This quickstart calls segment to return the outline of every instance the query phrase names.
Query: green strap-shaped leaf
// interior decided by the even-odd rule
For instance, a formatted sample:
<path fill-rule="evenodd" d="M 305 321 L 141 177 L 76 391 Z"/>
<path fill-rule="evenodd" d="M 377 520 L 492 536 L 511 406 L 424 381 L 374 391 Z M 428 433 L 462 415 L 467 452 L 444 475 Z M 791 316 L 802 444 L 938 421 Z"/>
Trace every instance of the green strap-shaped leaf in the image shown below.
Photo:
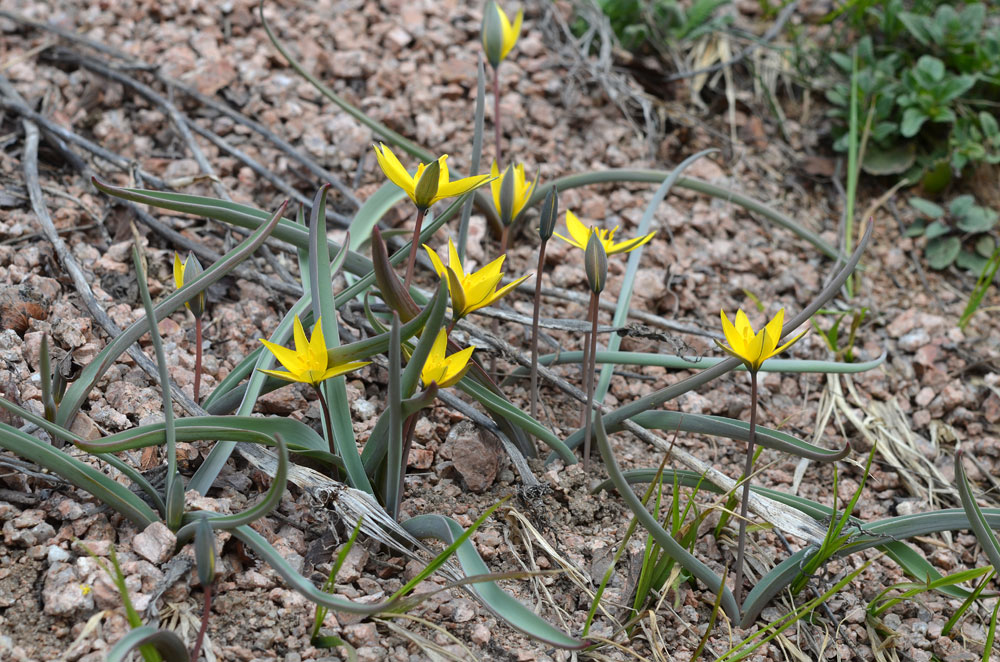
<path fill-rule="evenodd" d="M 632 420 L 643 427 L 671 431 L 680 431 L 707 434 L 746 442 L 749 437 L 749 423 L 725 417 L 669 411 L 649 411 L 635 416 Z M 850 452 L 850 445 L 845 445 L 843 449 L 836 451 L 822 448 L 780 431 L 757 426 L 755 439 L 756 443 L 767 448 L 822 462 L 831 462 L 841 460 Z M 623 429 L 623 425 L 609 427 L 609 432 L 616 432 Z"/>
<path fill-rule="evenodd" d="M 566 634 L 551 625 L 491 581 L 472 583 L 469 588 L 481 599 L 481 603 L 514 628 L 534 638 L 550 645 L 568 649 L 580 649 L 589 644 Z M 417 538 L 435 538 L 450 546 L 466 532 L 455 520 L 442 515 L 419 515 L 403 522 L 402 526 Z M 455 554 L 467 576 L 486 575 L 491 572 L 482 560 L 471 541 L 466 540 L 456 548 Z"/>
<path fill-rule="evenodd" d="M 125 662 L 136 648 L 147 645 L 153 646 L 162 657 L 164 662 L 190 662 L 190 657 L 183 641 L 176 633 L 168 630 L 161 630 L 152 625 L 144 625 L 130 631 L 115 644 L 108 653 L 105 662 Z"/>
<path fill-rule="evenodd" d="M 159 521 L 157 514 L 137 495 L 93 467 L 7 424 L 0 423 L 0 446 L 20 457 L 36 464 L 63 478 L 75 486 L 91 494 L 101 502 L 127 518 L 142 529 L 154 522 Z"/>
<path fill-rule="evenodd" d="M 598 351 L 596 355 L 596 362 L 600 364 L 610 364 L 660 367 L 679 370 L 703 370 L 714 367 L 729 359 L 721 357 L 706 357 L 692 358 L 642 352 Z M 884 363 L 887 354 L 883 353 L 879 358 L 870 361 L 850 363 L 833 361 L 786 359 L 770 358 L 761 372 L 793 373 L 852 374 L 873 369 Z M 582 357 L 582 351 L 567 351 L 539 356 L 539 363 L 545 366 L 571 364 L 580 364 Z M 527 368 L 518 367 L 513 374 L 518 375 L 527 374 Z M 739 364 L 734 371 L 746 371 L 745 365 Z"/>
<path fill-rule="evenodd" d="M 977 539 L 994 568 L 1000 573 L 1000 541 L 998 541 L 981 509 L 972 494 L 970 485 L 962 462 L 963 454 L 962 449 L 958 449 L 955 454 L 955 475 L 961 502 L 972 529 Z"/>

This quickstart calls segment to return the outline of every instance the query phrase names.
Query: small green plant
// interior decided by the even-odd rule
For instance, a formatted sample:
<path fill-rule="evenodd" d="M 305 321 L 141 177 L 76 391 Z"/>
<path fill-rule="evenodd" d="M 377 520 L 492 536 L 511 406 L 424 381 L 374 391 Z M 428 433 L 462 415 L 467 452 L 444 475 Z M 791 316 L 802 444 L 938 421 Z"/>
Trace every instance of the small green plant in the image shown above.
<path fill-rule="evenodd" d="M 901 0 L 850 2 L 832 16 L 847 16 L 848 36 L 863 33 L 852 48 L 858 59 L 856 75 L 858 92 L 852 107 L 869 131 L 869 142 L 861 165 L 870 175 L 903 174 L 912 181 L 922 180 L 926 190 L 940 190 L 972 163 L 1000 163 L 1000 129 L 994 116 L 993 104 L 1000 94 L 1000 24 L 989 18 L 986 4 L 976 3 L 957 8 L 949 4 L 917 1 L 908 11 Z M 854 69 L 852 51 L 834 51 L 829 57 L 844 80 L 824 90 L 832 107 L 834 150 L 843 151 L 848 148 L 849 119 L 852 109 L 850 78 Z"/>
<path fill-rule="evenodd" d="M 924 252 L 928 265 L 935 270 L 944 269 L 953 264 L 976 274 L 983 273 L 997 247 L 997 239 L 993 231 L 1000 216 L 995 210 L 977 204 L 973 195 L 965 194 L 953 198 L 946 208 L 920 197 L 910 197 L 909 204 L 922 215 L 905 233 L 910 237 L 924 236 L 927 240 Z"/>
<path fill-rule="evenodd" d="M 823 330 L 817 322 L 815 317 L 811 318 L 810 322 L 815 331 L 819 334 L 830 351 L 834 353 L 837 360 L 852 363 L 857 359 L 854 354 L 857 332 L 867 316 L 868 308 L 864 307 L 858 310 L 849 311 L 821 310 L 817 312 L 817 316 L 823 315 L 835 317 L 834 321 L 828 330 Z M 841 323 L 850 315 L 851 320 L 849 329 L 846 338 L 841 339 Z"/>
<path fill-rule="evenodd" d="M 597 0 L 597 5 L 607 17 L 613 30 L 624 48 L 634 51 L 660 50 L 682 42 L 690 42 L 707 33 L 721 29 L 731 22 L 731 16 L 716 16 L 716 10 L 725 5 L 729 4 L 730 0 L 696 0 L 689 6 L 674 0 Z M 581 32 L 585 27 L 585 21 L 580 18 L 575 28 Z"/>

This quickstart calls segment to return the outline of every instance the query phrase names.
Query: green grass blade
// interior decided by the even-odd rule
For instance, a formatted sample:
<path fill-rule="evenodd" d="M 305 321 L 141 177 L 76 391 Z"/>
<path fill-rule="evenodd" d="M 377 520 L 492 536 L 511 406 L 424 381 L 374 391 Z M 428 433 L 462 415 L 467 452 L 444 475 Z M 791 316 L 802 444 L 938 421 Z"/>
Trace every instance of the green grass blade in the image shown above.
<path fill-rule="evenodd" d="M 598 447 L 611 479 L 629 508 L 660 546 L 687 571 L 715 593 L 723 592 L 722 607 L 729 618 L 734 621 L 739 621 L 740 610 L 730 589 L 723 584 L 721 578 L 706 565 L 681 546 L 668 532 L 664 530 L 655 517 L 648 512 L 623 475 L 611 448 L 602 415 L 596 415 L 595 431 Z"/>
<path fill-rule="evenodd" d="M 587 643 L 568 635 L 551 625 L 500 588 L 493 582 L 478 582 L 469 586 L 480 599 L 483 605 L 514 628 L 538 640 L 559 648 L 578 649 L 585 647 Z M 416 537 L 434 537 L 448 545 L 454 552 L 467 576 L 489 574 L 489 570 L 468 538 L 467 533 L 459 524 L 450 518 L 440 515 L 421 515 L 403 522 L 403 527 Z M 476 529 L 474 524 L 470 531 Z"/>
<path fill-rule="evenodd" d="M 402 482 L 406 467 L 403 452 L 402 428 L 403 424 L 401 383 L 402 373 L 401 365 L 402 357 L 401 343 L 399 338 L 400 320 L 398 314 L 393 313 L 390 329 L 389 366 L 387 408 L 383 415 L 388 417 L 388 426 L 385 477 L 383 491 L 386 510 L 393 519 L 398 520 L 398 511 L 401 499 Z M 425 329 L 424 336 L 428 336 Z"/>

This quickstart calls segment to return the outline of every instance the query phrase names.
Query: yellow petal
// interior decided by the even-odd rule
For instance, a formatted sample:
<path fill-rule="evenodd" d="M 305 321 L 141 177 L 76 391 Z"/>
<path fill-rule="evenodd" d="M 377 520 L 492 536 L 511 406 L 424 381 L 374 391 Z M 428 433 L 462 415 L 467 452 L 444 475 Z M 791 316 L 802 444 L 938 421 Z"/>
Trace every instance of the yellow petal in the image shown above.
<path fill-rule="evenodd" d="M 566 212 L 566 227 L 573 239 L 571 243 L 585 250 L 586 246 L 590 234 L 590 230 L 580 222 L 576 215 L 568 209 Z"/>
<path fill-rule="evenodd" d="M 463 282 L 463 288 L 465 292 L 465 305 L 464 310 L 467 312 L 486 305 L 485 302 L 493 293 L 502 276 L 501 269 L 506 256 L 502 255 L 478 271 L 466 277 Z"/>
<path fill-rule="evenodd" d="M 434 199 L 435 202 L 442 199 L 452 197 L 458 197 L 476 188 L 486 182 L 491 177 L 488 175 L 478 175 L 464 178 L 447 183 L 440 186 L 437 194 Z"/>
<path fill-rule="evenodd" d="M 448 266 L 447 271 L 452 304 L 453 316 L 457 319 L 463 317 L 466 313 L 466 297 L 462 282 L 452 267 Z"/>
<path fill-rule="evenodd" d="M 442 362 L 445 358 L 447 347 L 447 333 L 443 327 L 438 331 L 429 353 L 427 362 Z"/>
<path fill-rule="evenodd" d="M 264 339 L 259 339 L 275 357 L 281 365 L 293 373 L 302 373 L 307 367 L 299 354 L 292 350 Z"/>
<path fill-rule="evenodd" d="M 723 331 L 726 340 L 730 347 L 740 356 L 744 346 L 743 336 L 738 331 L 731 322 L 724 311 L 720 311 Z"/>
<path fill-rule="evenodd" d="M 585 251 L 585 246 L 582 246 L 573 239 L 564 236 L 554 231 L 553 235 L 559 238 L 571 245 L 579 248 Z"/>
<path fill-rule="evenodd" d="M 437 380 L 439 387 L 446 388 L 451 386 L 460 381 L 469 368 L 469 361 L 476 347 L 470 346 L 455 353 L 448 357 L 446 362 L 444 374 Z"/>
<path fill-rule="evenodd" d="M 309 357 L 308 362 L 311 370 L 326 370 L 328 362 L 327 348 L 321 325 L 322 317 L 319 317 L 313 329 L 311 338 L 308 347 Z"/>
<path fill-rule="evenodd" d="M 181 261 L 177 253 L 175 251 L 173 266 L 173 274 L 176 288 L 180 290 L 183 286 L 184 265 Z"/>
<path fill-rule="evenodd" d="M 784 313 L 782 308 L 769 323 L 765 325 L 765 332 L 767 339 L 765 343 L 764 350 L 765 354 L 769 355 L 773 355 L 775 349 L 781 337 Z"/>
<path fill-rule="evenodd" d="M 294 373 L 276 370 L 268 370 L 262 369 L 259 371 L 285 381 L 306 383 L 308 381 L 301 377 L 300 373 Z"/>
<path fill-rule="evenodd" d="M 350 362 L 334 366 L 326 370 L 319 374 L 314 383 L 318 383 L 330 378 L 346 374 L 370 364 L 371 362 L 361 361 L 359 362 Z"/>
<path fill-rule="evenodd" d="M 772 356 L 782 353 L 786 349 L 803 337 L 809 329 L 806 329 L 796 336 L 784 344 L 773 351 Z"/>
<path fill-rule="evenodd" d="M 380 142 L 381 150 L 375 146 L 376 155 L 379 164 L 384 173 L 392 182 L 398 186 L 412 198 L 415 190 L 415 180 L 409 174 L 395 155 L 388 147 Z"/>
<path fill-rule="evenodd" d="M 449 258 L 449 266 L 459 275 L 460 279 L 465 279 L 465 272 L 462 264 L 451 238 L 448 239 Z"/>
<path fill-rule="evenodd" d="M 528 273 L 496 291 L 485 301 L 474 308 L 470 307 L 469 312 L 489 305 L 501 298 L 507 293 L 534 274 L 532 273 Z"/>
<path fill-rule="evenodd" d="M 446 269 L 436 253 L 425 244 L 423 246 L 427 252 L 436 272 L 437 272 L 440 277 L 447 278 Z"/>
<path fill-rule="evenodd" d="M 751 336 L 755 333 L 745 313 L 740 309 L 739 309 L 736 316 L 735 325 L 737 332 L 746 340 L 749 334 Z"/>
<path fill-rule="evenodd" d="M 302 323 L 297 314 L 294 319 L 293 333 L 296 355 L 305 356 L 308 348 L 308 341 L 306 337 Z"/>
<path fill-rule="evenodd" d="M 523 18 L 523 10 L 519 9 L 515 18 L 514 25 L 511 26 L 504 12 L 500 9 L 501 20 L 503 27 L 504 38 L 503 47 L 501 54 L 502 59 L 507 56 L 517 42 L 521 29 Z"/>
<path fill-rule="evenodd" d="M 608 254 L 614 254 L 627 253 L 649 242 L 655 234 L 654 232 L 642 237 L 635 238 L 616 244 L 612 244 L 611 248 L 606 250 Z"/>
<path fill-rule="evenodd" d="M 494 160 L 491 166 L 490 175 L 493 179 L 490 183 L 490 186 L 495 208 L 499 214 L 500 211 L 500 194 L 502 186 L 502 179 L 499 172 L 496 160 Z"/>

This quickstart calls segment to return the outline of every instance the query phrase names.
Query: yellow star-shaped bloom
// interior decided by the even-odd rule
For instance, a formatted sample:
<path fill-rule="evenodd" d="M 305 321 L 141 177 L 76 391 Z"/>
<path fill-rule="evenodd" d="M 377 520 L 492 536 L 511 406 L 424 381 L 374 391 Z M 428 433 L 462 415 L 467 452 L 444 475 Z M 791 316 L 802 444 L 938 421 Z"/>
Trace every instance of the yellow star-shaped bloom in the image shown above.
<path fill-rule="evenodd" d="M 482 29 L 482 43 L 488 60 L 495 69 L 509 54 L 519 38 L 523 19 L 523 10 L 519 9 L 512 25 L 504 10 L 495 2 L 489 1 L 484 9 Z"/>
<path fill-rule="evenodd" d="M 391 150 L 384 144 L 374 147 L 379 165 L 389 180 L 401 188 L 420 209 L 426 209 L 441 199 L 459 196 L 478 187 L 489 179 L 489 175 L 474 176 L 450 181 L 446 154 L 438 158 L 439 174 L 436 187 L 432 185 L 428 191 L 422 191 L 418 194 L 418 187 L 427 165 L 423 164 L 418 165 L 416 172 L 412 177 Z"/>
<path fill-rule="evenodd" d="M 495 208 L 504 225 L 509 225 L 515 221 L 531 197 L 538 179 L 527 185 L 523 165 L 519 164 L 500 173 L 495 159 L 490 169 L 492 180 L 490 185 Z M 513 195 L 507 206 L 504 203 L 502 193 L 504 184 L 509 172 L 512 179 L 512 186 Z"/>
<path fill-rule="evenodd" d="M 185 275 L 187 275 L 187 280 L 193 280 L 202 273 L 203 269 L 195 256 L 191 254 L 182 262 L 177 253 L 175 251 L 173 266 L 173 273 L 175 285 L 177 289 L 181 289 L 185 283 Z M 205 307 L 205 292 L 203 291 L 196 296 L 192 301 L 185 302 L 185 306 L 198 318 L 204 313 Z"/>
<path fill-rule="evenodd" d="M 740 309 L 736 315 L 735 324 L 731 323 L 724 311 L 720 311 L 723 330 L 728 347 L 716 339 L 715 343 L 725 352 L 742 360 L 750 372 L 757 372 L 765 360 L 781 353 L 804 335 L 804 331 L 778 348 L 782 329 L 784 312 L 782 308 L 775 316 L 760 332 L 755 332 L 744 312 Z"/>
<path fill-rule="evenodd" d="M 316 386 L 327 379 L 347 373 L 365 366 L 371 362 L 349 362 L 344 364 L 329 366 L 327 349 L 321 326 L 321 318 L 317 320 L 310 339 L 307 340 L 300 318 L 296 316 L 294 322 L 294 350 L 278 345 L 262 338 L 259 340 L 264 344 L 287 371 L 277 370 L 262 370 L 262 372 L 286 381 L 306 383 Z"/>
<path fill-rule="evenodd" d="M 607 255 L 629 252 L 650 241 L 655 234 L 655 232 L 618 243 L 614 242 L 614 234 L 618 230 L 618 226 L 610 230 L 606 230 L 598 228 L 587 228 L 576 216 L 573 212 L 566 210 L 566 223 L 570 236 L 569 238 L 557 233 L 555 235 L 572 245 L 586 251 L 586 246 L 592 229 L 604 247 Z"/>
<path fill-rule="evenodd" d="M 447 343 L 447 334 L 443 327 L 438 333 L 426 360 L 421 370 L 421 380 L 426 388 L 433 382 L 437 384 L 439 388 L 447 388 L 459 382 L 469 369 L 469 362 L 476 347 L 470 346 L 446 357 Z"/>
<path fill-rule="evenodd" d="M 502 255 L 481 269 L 471 274 L 465 273 L 453 242 L 449 239 L 448 247 L 449 253 L 449 263 L 447 268 L 441 261 L 436 253 L 425 244 L 424 246 L 439 276 L 447 280 L 451 297 L 454 317 L 458 319 L 501 298 L 512 289 L 532 275 L 529 273 L 501 288 L 496 289 L 503 276 L 501 269 L 506 256 Z"/>

